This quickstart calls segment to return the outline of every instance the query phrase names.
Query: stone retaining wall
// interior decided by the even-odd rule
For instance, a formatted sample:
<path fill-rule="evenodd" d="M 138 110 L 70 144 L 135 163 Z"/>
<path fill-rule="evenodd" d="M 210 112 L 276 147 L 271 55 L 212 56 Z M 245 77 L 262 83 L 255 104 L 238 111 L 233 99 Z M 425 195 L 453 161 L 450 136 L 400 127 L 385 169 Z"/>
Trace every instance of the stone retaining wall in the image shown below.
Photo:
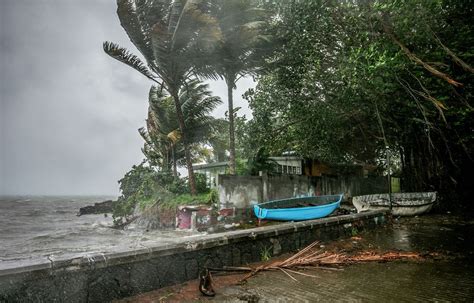
<path fill-rule="evenodd" d="M 0 270 L 0 302 L 106 302 L 197 278 L 199 269 L 205 267 L 235 266 L 260 261 L 262 251 L 270 249 L 272 256 L 295 251 L 317 240 L 325 241 L 351 235 L 355 228 L 359 231 L 373 228 L 385 222 L 386 212 L 377 211 L 299 222 L 292 222 L 275 225 L 203 236 L 191 241 L 145 249 L 119 252 L 103 255 L 96 255 L 85 258 L 58 260 L 47 263 L 41 263 L 26 267 Z"/>

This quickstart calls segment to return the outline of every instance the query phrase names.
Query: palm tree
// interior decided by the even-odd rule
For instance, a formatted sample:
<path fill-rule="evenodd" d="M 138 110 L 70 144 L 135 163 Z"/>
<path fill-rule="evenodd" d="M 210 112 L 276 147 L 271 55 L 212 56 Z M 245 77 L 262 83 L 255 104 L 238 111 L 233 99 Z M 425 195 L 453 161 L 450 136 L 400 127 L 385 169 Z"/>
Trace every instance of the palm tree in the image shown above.
<path fill-rule="evenodd" d="M 181 135 L 172 98 L 168 95 L 161 93 L 158 87 L 154 86 L 150 89 L 149 100 L 149 106 L 147 123 L 147 127 L 139 129 L 139 131 L 145 141 L 143 151 L 148 160 L 154 165 L 160 166 L 163 170 L 170 171 L 172 167 L 174 176 L 177 176 L 177 164 L 183 156 Z M 188 142 L 191 147 L 195 147 L 199 144 L 208 144 L 211 139 L 213 134 L 219 126 L 219 120 L 214 118 L 209 114 L 222 102 L 220 98 L 212 95 L 212 93 L 208 90 L 208 86 L 195 79 L 186 83 L 179 92 L 179 97 L 182 111 L 185 118 L 186 130 L 188 137 Z M 195 151 L 197 148 L 190 148 Z"/>
<path fill-rule="evenodd" d="M 164 88 L 173 99 L 184 149 L 189 178 L 190 189 L 192 194 L 196 193 L 194 173 L 192 166 L 188 137 L 186 130 L 185 117 L 182 110 L 179 95 L 180 90 L 188 79 L 194 74 L 206 75 L 206 65 L 202 59 L 207 57 L 203 53 L 211 50 L 216 41 L 220 39 L 220 31 L 214 18 L 207 14 L 207 3 L 197 0 L 117 0 L 118 7 L 117 12 L 122 26 L 133 43 L 145 58 L 146 64 L 127 50 L 114 43 L 104 42 L 103 47 L 105 52 L 112 57 L 132 67 L 151 80 L 159 84 L 160 90 Z"/>
<path fill-rule="evenodd" d="M 213 157 L 209 160 L 217 162 L 221 162 L 226 161 L 226 153 L 228 152 L 229 140 L 229 131 L 228 133 L 229 125 L 228 127 L 229 122 L 225 119 L 216 119 L 215 123 L 216 125 L 215 130 L 209 139 L 209 145 L 211 146 L 212 150 Z"/>
<path fill-rule="evenodd" d="M 148 116 L 146 120 L 146 127 L 143 127 L 138 130 L 145 142 L 142 151 L 149 163 L 153 166 L 159 167 L 163 171 L 171 172 L 172 158 L 175 149 L 175 145 L 179 139 L 178 124 L 176 117 L 174 104 L 172 99 L 156 86 L 150 87 L 149 97 Z"/>
<path fill-rule="evenodd" d="M 249 0 L 215 0 L 212 10 L 212 14 L 218 21 L 222 33 L 222 37 L 215 51 L 214 56 L 216 59 L 212 64 L 215 72 L 219 77 L 225 80 L 227 87 L 229 126 L 229 149 L 230 155 L 229 159 L 230 173 L 235 174 L 236 161 L 235 157 L 235 141 L 233 95 L 233 91 L 236 87 L 236 83 L 241 77 L 254 72 L 261 62 L 258 57 L 260 53 L 256 50 L 263 42 L 268 41 L 268 36 L 262 34 L 262 26 L 265 25 L 265 11 L 256 7 L 255 1 Z"/>

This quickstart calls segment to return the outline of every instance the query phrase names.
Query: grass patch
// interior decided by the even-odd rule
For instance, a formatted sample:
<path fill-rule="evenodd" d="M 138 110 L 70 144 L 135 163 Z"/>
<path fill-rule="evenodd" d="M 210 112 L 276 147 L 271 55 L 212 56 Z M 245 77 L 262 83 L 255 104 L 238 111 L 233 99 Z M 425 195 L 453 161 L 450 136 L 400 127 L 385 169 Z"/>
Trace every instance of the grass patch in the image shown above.
<path fill-rule="evenodd" d="M 207 205 L 211 205 L 211 201 L 209 198 L 209 194 L 207 193 L 203 193 L 195 196 L 193 196 L 189 194 L 185 194 L 175 195 L 172 197 L 168 197 L 167 199 L 163 199 L 159 204 L 161 208 L 166 209 L 170 209 L 175 208 L 182 205 L 199 205 L 203 204 Z"/>
<path fill-rule="evenodd" d="M 215 203 L 215 192 L 211 191 L 206 193 L 201 193 L 194 196 L 190 194 L 186 193 L 182 194 L 177 194 L 171 193 L 167 191 L 161 191 L 152 197 L 145 199 L 142 198 L 139 202 L 139 206 L 141 210 L 143 210 L 157 203 L 159 206 L 159 208 L 166 209 L 173 209 L 179 206 L 184 205 L 207 205 L 211 206 L 214 201 Z"/>
<path fill-rule="evenodd" d="M 270 260 L 272 256 L 271 257 L 271 252 L 272 246 L 268 247 L 265 247 L 261 250 L 260 255 L 262 263 Z"/>

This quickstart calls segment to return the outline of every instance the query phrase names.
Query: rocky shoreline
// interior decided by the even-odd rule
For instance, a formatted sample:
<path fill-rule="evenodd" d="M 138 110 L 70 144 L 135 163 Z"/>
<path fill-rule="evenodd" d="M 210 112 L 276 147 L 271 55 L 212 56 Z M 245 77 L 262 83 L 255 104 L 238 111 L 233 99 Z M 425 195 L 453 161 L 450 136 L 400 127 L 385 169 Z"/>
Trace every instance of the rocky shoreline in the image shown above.
<path fill-rule="evenodd" d="M 111 200 L 107 200 L 102 202 L 98 202 L 93 205 L 82 207 L 80 208 L 78 214 L 77 212 L 77 216 L 87 215 L 92 214 L 97 214 L 112 213 L 113 209 L 113 208 L 117 202 L 118 201 Z"/>

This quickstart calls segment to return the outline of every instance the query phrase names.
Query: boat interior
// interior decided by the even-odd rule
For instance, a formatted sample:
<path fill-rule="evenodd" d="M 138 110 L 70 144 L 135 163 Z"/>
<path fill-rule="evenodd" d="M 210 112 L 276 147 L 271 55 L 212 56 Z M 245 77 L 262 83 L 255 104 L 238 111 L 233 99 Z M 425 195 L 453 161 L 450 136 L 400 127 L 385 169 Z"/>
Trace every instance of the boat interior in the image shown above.
<path fill-rule="evenodd" d="M 264 203 L 259 204 L 260 207 L 268 209 L 285 208 L 293 208 L 304 207 L 319 206 L 336 202 L 340 200 L 340 195 L 329 195 L 327 196 L 314 196 L 291 198 L 271 201 Z"/>

